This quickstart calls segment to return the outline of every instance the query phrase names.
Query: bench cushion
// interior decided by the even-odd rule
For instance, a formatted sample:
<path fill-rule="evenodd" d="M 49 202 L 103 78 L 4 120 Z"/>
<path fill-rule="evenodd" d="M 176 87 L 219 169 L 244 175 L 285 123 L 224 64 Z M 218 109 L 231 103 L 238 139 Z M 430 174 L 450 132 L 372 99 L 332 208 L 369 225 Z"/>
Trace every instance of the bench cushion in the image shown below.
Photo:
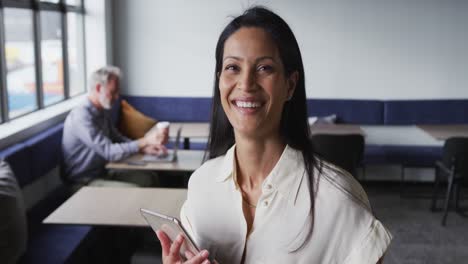
<path fill-rule="evenodd" d="M 402 125 L 425 124 L 468 124 L 468 100 L 393 100 L 384 102 L 384 123 L 387 125 Z"/>
<path fill-rule="evenodd" d="M 23 187 L 31 183 L 37 179 L 43 176 L 58 165 L 61 153 L 61 141 L 63 129 L 63 124 L 61 123 L 50 128 L 30 138 L 22 143 L 18 143 L 5 149 L 0 151 L 0 159 L 3 159 L 8 162 L 16 177 L 20 186 Z"/>
<path fill-rule="evenodd" d="M 30 166 L 32 163 L 32 156 L 29 148 L 23 143 L 19 143 L 0 151 L 0 159 L 7 161 L 11 168 L 14 174 L 18 181 L 19 186 L 22 187 L 26 185 L 32 181 L 32 167 Z"/>
<path fill-rule="evenodd" d="M 43 176 L 49 172 L 53 169 L 58 166 L 60 160 L 61 152 L 61 142 L 63 130 L 63 122 L 50 128 L 38 134 L 23 143 L 29 148 L 29 152 L 31 156 L 31 170 L 32 168 L 31 182 Z"/>
<path fill-rule="evenodd" d="M 28 241 L 28 249 L 26 253 L 19 262 L 20 264 L 33 263 L 56 264 L 61 264 L 66 262 L 91 230 L 91 226 L 76 226 L 54 225 L 44 225 L 41 229 L 37 231 L 33 237 Z"/>
<path fill-rule="evenodd" d="M 379 145 L 367 145 L 365 148 L 363 163 L 368 165 L 373 164 L 392 164 L 401 165 L 407 167 L 433 167 L 436 161 L 441 159 L 443 150 L 442 147 L 411 146 Z"/>
<path fill-rule="evenodd" d="M 366 124 L 383 124 L 383 105 L 381 101 L 373 100 L 360 100 L 338 99 L 307 99 L 308 116 L 316 116 L 320 117 L 335 114 L 337 115 L 337 123 Z"/>
<path fill-rule="evenodd" d="M 91 230 L 91 226 L 76 226 L 47 224 L 43 224 L 42 221 L 69 197 L 69 191 L 65 186 L 61 186 L 53 191 L 45 198 L 39 202 L 32 208 L 27 213 L 29 234 L 27 250 L 19 263 L 37 263 L 38 259 L 42 263 L 52 264 L 65 263 L 66 261 L 78 247 Z"/>
<path fill-rule="evenodd" d="M 436 161 L 442 158 L 443 147 L 409 146 L 385 146 L 385 150 L 388 162 L 393 163 L 400 164 L 406 167 L 434 167 Z"/>
<path fill-rule="evenodd" d="M 387 156 L 385 151 L 385 147 L 378 145 L 365 145 L 364 154 L 363 158 L 362 163 L 366 165 L 366 164 L 370 165 L 371 164 L 385 164 L 387 161 Z"/>
<path fill-rule="evenodd" d="M 144 114 L 161 121 L 186 122 L 208 122 L 210 117 L 211 107 L 211 98 L 172 97 L 152 97 L 130 96 L 124 96 L 124 98 L 130 104 L 140 111 L 144 113 Z"/>

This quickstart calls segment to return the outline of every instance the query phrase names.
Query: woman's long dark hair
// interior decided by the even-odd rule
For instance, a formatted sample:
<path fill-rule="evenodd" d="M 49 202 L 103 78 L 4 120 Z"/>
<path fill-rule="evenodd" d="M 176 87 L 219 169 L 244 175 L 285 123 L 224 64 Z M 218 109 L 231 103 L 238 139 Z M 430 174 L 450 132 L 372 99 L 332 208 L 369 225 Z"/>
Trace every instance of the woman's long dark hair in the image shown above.
<path fill-rule="evenodd" d="M 314 153 L 310 138 L 310 132 L 307 119 L 307 110 L 305 86 L 304 71 L 301 53 L 295 37 L 292 31 L 286 22 L 280 17 L 268 9 L 261 7 L 254 7 L 245 11 L 242 15 L 235 18 L 230 22 L 222 32 L 218 40 L 216 48 L 216 63 L 214 87 L 212 106 L 210 134 L 208 143 L 209 159 L 214 158 L 225 154 L 230 147 L 235 143 L 233 127 L 230 123 L 222 107 L 219 88 L 219 79 L 222 67 L 225 42 L 231 35 L 243 27 L 253 27 L 260 28 L 268 32 L 274 41 L 279 51 L 280 57 L 284 67 L 286 79 L 296 71 L 298 74 L 298 79 L 294 93 L 291 99 L 285 103 L 280 123 L 280 135 L 287 144 L 291 147 L 302 152 L 304 162 L 310 185 L 311 205 L 312 212 L 314 212 L 314 177 L 313 173 L 314 161 Z"/>

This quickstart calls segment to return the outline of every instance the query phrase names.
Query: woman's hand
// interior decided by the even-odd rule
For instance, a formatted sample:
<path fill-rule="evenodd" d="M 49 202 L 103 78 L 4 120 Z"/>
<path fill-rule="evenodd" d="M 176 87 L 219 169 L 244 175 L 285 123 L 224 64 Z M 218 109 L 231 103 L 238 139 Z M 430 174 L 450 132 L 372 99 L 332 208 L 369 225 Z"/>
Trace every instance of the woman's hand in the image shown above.
<path fill-rule="evenodd" d="M 184 236 L 181 234 L 179 234 L 172 244 L 168 236 L 163 231 L 159 230 L 156 233 L 161 243 L 163 258 L 163 263 L 166 264 L 209 264 L 208 256 L 209 254 L 207 250 L 203 250 L 198 254 L 196 255 L 189 251 L 185 252 L 186 259 L 188 260 L 184 262 L 180 255 L 180 249 L 184 241 Z"/>

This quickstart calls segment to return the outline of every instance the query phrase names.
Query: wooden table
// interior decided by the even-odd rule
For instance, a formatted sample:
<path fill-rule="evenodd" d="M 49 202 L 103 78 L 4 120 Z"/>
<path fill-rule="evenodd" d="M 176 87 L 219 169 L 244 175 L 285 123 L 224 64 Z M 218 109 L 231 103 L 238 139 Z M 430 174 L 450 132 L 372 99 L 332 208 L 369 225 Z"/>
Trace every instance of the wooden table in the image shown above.
<path fill-rule="evenodd" d="M 204 151 L 196 150 L 178 150 L 177 155 L 177 160 L 174 162 L 148 162 L 142 163 L 143 154 L 135 154 L 128 158 L 121 161 L 108 163 L 106 166 L 107 169 L 124 170 L 139 170 L 162 171 L 187 172 L 193 172 L 201 166 L 203 159 L 204 155 Z"/>
<path fill-rule="evenodd" d="M 207 139 L 209 136 L 209 123 L 205 122 L 199 122 L 189 123 L 184 122 L 182 123 L 171 123 L 170 127 L 169 136 L 172 137 L 176 137 L 177 131 L 181 127 L 181 137 L 183 140 L 184 149 L 190 149 L 190 138 Z"/>
<path fill-rule="evenodd" d="M 367 145 L 382 145 L 405 146 L 422 146 L 433 147 L 442 146 L 443 142 L 435 139 L 420 129 L 416 126 L 411 125 L 407 126 L 399 126 L 377 125 L 365 125 L 361 127 L 366 134 L 365 143 Z"/>
<path fill-rule="evenodd" d="M 170 134 L 171 137 L 175 137 L 178 128 L 182 126 L 181 137 L 187 138 L 207 138 L 209 135 L 209 123 L 171 123 Z M 364 134 L 364 132 L 359 125 L 349 124 L 315 124 L 310 126 L 313 133 L 318 133 L 341 134 Z"/>
<path fill-rule="evenodd" d="M 171 123 L 170 128 L 170 136 L 175 138 L 178 128 L 182 126 L 181 137 L 186 138 L 207 138 L 209 135 L 209 123 L 205 122 L 198 122 L 194 123 Z"/>
<path fill-rule="evenodd" d="M 419 125 L 417 126 L 432 137 L 438 140 L 445 140 L 451 137 L 468 137 L 468 125 Z"/>
<path fill-rule="evenodd" d="M 314 124 L 310 126 L 311 133 L 312 135 L 321 134 L 346 135 L 349 134 L 359 134 L 365 136 L 364 132 L 359 125 L 347 124 Z"/>
<path fill-rule="evenodd" d="M 83 187 L 47 217 L 42 223 L 49 224 L 63 224 L 105 226 L 126 226 L 131 227 L 148 226 L 146 222 L 140 214 L 140 208 L 144 208 L 175 216 L 179 218 L 181 207 L 186 199 L 187 189 L 149 188 L 129 188 L 107 187 Z"/>

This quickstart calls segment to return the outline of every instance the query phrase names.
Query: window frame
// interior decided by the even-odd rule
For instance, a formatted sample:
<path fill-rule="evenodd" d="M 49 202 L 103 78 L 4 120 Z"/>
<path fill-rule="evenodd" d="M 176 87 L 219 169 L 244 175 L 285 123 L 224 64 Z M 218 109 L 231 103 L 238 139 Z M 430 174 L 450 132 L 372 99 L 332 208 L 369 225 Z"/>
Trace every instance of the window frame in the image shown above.
<path fill-rule="evenodd" d="M 84 83 L 87 83 L 86 68 L 86 42 L 85 35 L 86 30 L 85 25 L 85 11 L 84 0 L 80 0 L 77 5 L 72 5 L 66 4 L 66 0 L 61 0 L 57 3 L 42 2 L 39 0 L 0 0 L 0 95 L 0 125 L 10 121 L 40 110 L 68 100 L 86 93 L 86 88 L 81 92 L 70 97 L 70 76 L 68 40 L 68 18 L 67 13 L 76 13 L 84 18 L 81 20 L 83 29 L 82 38 L 84 58 L 83 63 L 84 79 Z M 4 8 L 13 8 L 28 9 L 33 11 L 33 38 L 36 81 L 36 100 L 37 108 L 14 117 L 9 117 L 7 75 L 7 71 L 5 47 L 6 43 L 5 30 L 5 23 Z M 63 72 L 64 98 L 61 100 L 44 106 L 43 76 L 43 72 L 41 56 L 42 49 L 41 44 L 41 11 L 57 11 L 60 15 L 60 24 L 62 32 L 61 44 L 62 48 Z"/>

